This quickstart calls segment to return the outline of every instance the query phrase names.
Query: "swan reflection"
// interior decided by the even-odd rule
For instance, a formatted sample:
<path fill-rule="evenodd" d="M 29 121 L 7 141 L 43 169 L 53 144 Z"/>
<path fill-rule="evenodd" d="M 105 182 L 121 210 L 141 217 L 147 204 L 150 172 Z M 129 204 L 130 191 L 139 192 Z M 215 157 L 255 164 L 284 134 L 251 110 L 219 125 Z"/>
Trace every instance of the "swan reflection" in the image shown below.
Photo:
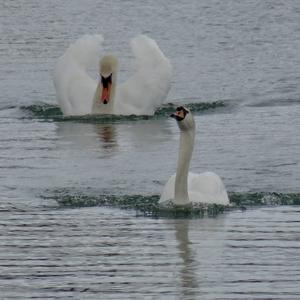
<path fill-rule="evenodd" d="M 129 151 L 133 148 L 138 148 L 142 150 L 157 149 L 158 146 L 162 146 L 166 136 L 171 136 L 171 129 L 169 128 L 167 120 L 146 120 L 148 121 L 134 122 L 128 122 L 121 124 L 90 124 L 86 123 L 64 122 L 57 123 L 57 128 L 56 132 L 60 139 L 60 148 L 75 151 L 90 151 L 107 157 L 120 152 L 124 153 L 125 150 Z M 156 133 L 158 132 L 162 133 L 159 135 Z M 86 153 L 82 155 L 86 157 Z"/>
<path fill-rule="evenodd" d="M 82 157 L 86 157 L 87 156 L 86 152 L 88 151 L 102 155 L 111 155 L 116 153 L 118 149 L 118 136 L 116 127 L 114 125 L 100 124 L 90 124 L 67 122 L 57 124 L 57 133 L 60 138 L 60 148 L 68 150 L 77 151 L 83 151 Z"/>
<path fill-rule="evenodd" d="M 115 151 L 118 147 L 118 143 L 117 139 L 118 139 L 117 135 L 117 131 L 114 125 L 95 125 L 95 130 L 99 138 L 100 144 L 103 150 L 113 150 Z"/>
<path fill-rule="evenodd" d="M 198 294 L 199 296 L 199 286 L 197 281 L 196 266 L 198 267 L 194 255 L 193 251 L 191 248 L 191 243 L 189 237 L 189 225 L 190 219 L 178 219 L 175 223 L 175 236 L 178 243 L 177 247 L 179 251 L 179 255 L 182 261 L 182 267 L 180 271 L 182 294 L 182 298 L 187 299 L 195 299 Z"/>

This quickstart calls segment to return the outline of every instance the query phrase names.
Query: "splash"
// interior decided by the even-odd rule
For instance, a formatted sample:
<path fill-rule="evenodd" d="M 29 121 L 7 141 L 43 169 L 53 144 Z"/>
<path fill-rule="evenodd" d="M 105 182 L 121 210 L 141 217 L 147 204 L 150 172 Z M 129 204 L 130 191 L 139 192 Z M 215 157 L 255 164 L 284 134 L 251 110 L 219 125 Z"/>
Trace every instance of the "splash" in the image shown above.
<path fill-rule="evenodd" d="M 229 195 L 230 199 L 230 201 L 236 205 L 244 206 L 267 205 L 300 205 L 300 194 L 298 193 L 278 193 L 274 192 L 268 193 L 259 192 L 255 193 L 232 193 Z"/>
<path fill-rule="evenodd" d="M 54 105 L 45 103 L 36 103 L 38 104 L 34 104 L 27 106 L 21 106 L 20 108 L 21 110 L 26 112 L 30 115 L 27 116 L 34 118 L 34 117 L 39 118 L 43 118 L 47 119 L 52 118 L 62 118 L 63 114 L 61 110 L 58 105 Z"/>
<path fill-rule="evenodd" d="M 135 115 L 124 116 L 112 115 L 94 115 L 72 116 L 64 116 L 59 106 L 45 103 L 38 103 L 33 105 L 25 106 L 21 106 L 20 109 L 27 113 L 26 118 L 33 118 L 56 121 L 62 122 L 69 121 L 75 121 L 89 123 L 105 123 L 127 121 L 132 121 L 150 119 L 161 118 L 168 117 L 175 109 L 180 103 L 168 103 L 163 105 L 156 110 L 154 116 L 150 116 L 142 115 L 139 116 Z M 226 107 L 225 103 L 221 101 L 216 101 L 214 102 L 186 103 L 186 107 L 193 111 L 194 114 L 198 114 Z"/>
<path fill-rule="evenodd" d="M 219 108 L 223 108 L 226 106 L 225 102 L 221 101 L 213 101 L 215 102 L 210 102 L 186 103 L 185 106 L 193 112 L 193 114 L 201 113 L 201 112 L 214 110 Z M 171 112 L 172 114 L 178 105 L 183 105 L 179 102 L 176 102 L 172 103 L 168 103 L 163 105 L 156 110 L 155 115 L 160 116 L 169 116 Z"/>
<path fill-rule="evenodd" d="M 260 206 L 289 205 L 300 205 L 300 194 L 296 193 L 287 194 L 281 193 L 229 193 L 229 196 L 231 205 L 227 206 L 212 204 L 194 204 L 184 207 L 175 206 L 171 203 L 160 206 L 159 201 L 160 195 L 151 195 L 147 196 L 139 195 L 118 195 L 104 194 L 100 195 L 90 191 L 86 193 L 79 191 L 64 189 L 60 189 L 52 191 L 48 191 L 40 197 L 47 199 L 55 200 L 58 203 L 59 207 L 66 208 L 91 207 L 95 206 L 114 207 L 135 210 L 138 215 L 153 217 L 182 218 L 182 217 L 191 218 L 209 216 L 215 216 L 226 211 L 236 209 L 247 209 L 247 207 Z"/>

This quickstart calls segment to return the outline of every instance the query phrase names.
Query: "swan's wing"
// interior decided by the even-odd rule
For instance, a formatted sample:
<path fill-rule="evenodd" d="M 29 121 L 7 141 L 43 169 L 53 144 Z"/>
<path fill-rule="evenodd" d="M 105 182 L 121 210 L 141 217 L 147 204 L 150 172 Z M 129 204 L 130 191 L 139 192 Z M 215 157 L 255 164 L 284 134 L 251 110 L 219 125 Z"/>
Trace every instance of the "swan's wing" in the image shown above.
<path fill-rule="evenodd" d="M 155 41 L 144 35 L 140 35 L 131 40 L 131 45 L 133 53 L 135 57 L 135 72 L 133 76 L 129 78 L 126 82 L 118 86 L 116 98 L 118 99 L 116 106 L 116 110 L 118 114 L 142 114 L 149 115 L 154 114 L 155 109 L 163 103 L 166 98 L 170 88 L 172 69 L 171 64 L 160 49 Z"/>
<path fill-rule="evenodd" d="M 226 189 L 220 177 L 216 174 L 212 172 L 206 172 L 199 174 L 191 173 L 190 171 L 188 179 L 188 186 L 190 201 L 197 203 L 213 203 L 217 204 L 228 205 L 229 201 Z"/>
<path fill-rule="evenodd" d="M 226 189 L 220 177 L 216 174 L 212 172 L 208 172 L 197 174 L 189 172 L 188 177 L 188 188 L 189 200 L 194 203 L 211 203 L 225 205 L 229 205 L 229 201 Z M 176 173 L 169 178 L 169 179 L 164 188 L 159 201 L 160 203 L 174 199 L 175 187 L 175 183 Z"/>
<path fill-rule="evenodd" d="M 71 45 L 59 59 L 54 70 L 54 83 L 56 91 L 57 100 L 62 110 L 65 115 L 79 115 L 91 113 L 93 97 L 96 89 L 97 83 L 88 75 L 87 70 L 89 67 L 94 65 L 98 68 L 100 52 L 102 47 L 103 39 L 102 35 L 84 35 Z"/>

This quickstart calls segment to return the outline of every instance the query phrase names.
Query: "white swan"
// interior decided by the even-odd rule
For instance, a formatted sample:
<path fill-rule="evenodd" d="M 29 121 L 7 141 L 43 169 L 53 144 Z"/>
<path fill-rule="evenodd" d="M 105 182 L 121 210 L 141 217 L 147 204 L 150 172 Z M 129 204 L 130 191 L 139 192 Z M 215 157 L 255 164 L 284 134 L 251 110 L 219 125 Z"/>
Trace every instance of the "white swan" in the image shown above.
<path fill-rule="evenodd" d="M 90 77 L 87 71 L 88 68 L 99 64 L 99 59 L 103 41 L 102 35 L 85 35 L 72 44 L 59 59 L 54 70 L 54 82 L 58 102 L 62 110 L 64 115 L 107 114 L 112 114 L 127 115 L 131 114 L 142 115 L 149 115 L 154 114 L 156 108 L 163 103 L 168 93 L 170 86 L 172 69 L 169 61 L 159 48 L 155 41 L 144 35 L 139 35 L 131 40 L 131 45 L 133 53 L 135 57 L 135 73 L 124 83 L 116 85 L 117 69 L 117 59 L 111 55 L 103 57 L 100 63 L 100 77 L 98 82 Z M 110 88 L 103 89 L 103 83 Z"/>
<path fill-rule="evenodd" d="M 214 204 L 229 205 L 229 199 L 224 184 L 219 176 L 212 172 L 207 172 L 199 174 L 189 173 L 189 167 L 194 145 L 195 131 L 195 124 L 194 119 L 191 113 L 187 108 L 181 106 L 176 109 L 176 113 L 171 115 L 176 119 L 180 130 L 180 145 L 177 169 L 177 172 L 168 181 L 165 186 L 160 199 L 159 202 L 162 203 L 166 201 L 172 201 L 174 205 L 186 205 L 192 203 L 205 203 Z"/>

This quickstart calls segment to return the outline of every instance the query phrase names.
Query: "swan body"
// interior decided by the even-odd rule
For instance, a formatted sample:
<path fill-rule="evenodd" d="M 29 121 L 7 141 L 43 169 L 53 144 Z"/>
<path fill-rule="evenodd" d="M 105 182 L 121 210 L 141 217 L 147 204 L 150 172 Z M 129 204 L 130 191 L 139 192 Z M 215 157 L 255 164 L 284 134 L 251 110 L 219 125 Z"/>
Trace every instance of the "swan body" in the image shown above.
<path fill-rule="evenodd" d="M 155 41 L 144 35 L 139 35 L 131 40 L 131 46 L 134 57 L 135 73 L 123 83 L 117 84 L 117 78 L 118 66 L 117 59 L 111 55 L 104 56 L 100 61 L 100 79 L 98 82 L 89 76 L 88 72 L 88 68 L 98 65 L 103 43 L 103 37 L 100 35 L 85 35 L 72 44 L 59 59 L 54 70 L 54 83 L 56 90 L 57 100 L 62 110 L 64 115 L 107 114 L 130 115 L 130 114 L 141 115 L 153 115 L 156 108 L 162 104 L 166 98 L 170 87 L 172 69 L 169 61 L 162 52 Z M 110 92 L 106 89 L 103 93 L 103 87 L 102 76 L 106 79 L 112 74 Z M 108 94 L 110 98 L 109 101 L 104 101 Z"/>
<path fill-rule="evenodd" d="M 194 145 L 195 131 L 195 124 L 194 119 L 190 111 L 183 107 L 178 107 L 175 114 L 170 115 L 176 119 L 180 130 L 180 144 L 177 171 L 175 174 L 170 177 L 164 188 L 159 201 L 161 203 L 172 201 L 176 205 L 187 205 L 191 203 L 199 203 L 214 204 L 229 205 L 229 201 L 226 189 L 220 177 L 216 174 L 212 172 L 208 172 L 197 174 L 189 172 L 189 167 Z"/>

